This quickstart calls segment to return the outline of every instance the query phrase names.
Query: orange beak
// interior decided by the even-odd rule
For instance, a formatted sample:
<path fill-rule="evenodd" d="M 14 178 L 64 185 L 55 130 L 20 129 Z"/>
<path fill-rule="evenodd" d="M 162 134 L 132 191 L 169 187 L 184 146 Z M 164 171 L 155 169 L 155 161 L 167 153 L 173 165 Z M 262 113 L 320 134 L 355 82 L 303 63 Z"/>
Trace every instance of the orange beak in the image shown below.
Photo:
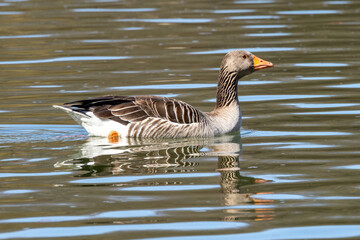
<path fill-rule="evenodd" d="M 274 65 L 270 62 L 266 61 L 259 58 L 254 55 L 253 56 L 253 60 L 254 66 L 253 64 L 254 70 L 258 70 L 270 67 L 271 67 Z"/>

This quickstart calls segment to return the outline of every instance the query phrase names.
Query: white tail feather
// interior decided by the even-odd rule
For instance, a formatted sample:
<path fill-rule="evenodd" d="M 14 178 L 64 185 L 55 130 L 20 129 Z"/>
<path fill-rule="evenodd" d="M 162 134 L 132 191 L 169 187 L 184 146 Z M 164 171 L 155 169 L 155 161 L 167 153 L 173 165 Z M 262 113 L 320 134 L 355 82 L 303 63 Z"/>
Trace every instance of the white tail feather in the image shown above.
<path fill-rule="evenodd" d="M 84 118 L 87 119 L 91 118 L 90 117 L 82 113 L 74 111 L 71 109 L 66 107 L 55 105 L 53 105 L 53 107 L 64 111 L 65 112 L 71 117 L 79 124 L 82 125 L 84 121 Z"/>
<path fill-rule="evenodd" d="M 91 135 L 96 136 L 108 136 L 109 132 L 114 131 L 119 132 L 117 133 L 121 136 L 126 136 L 127 130 L 126 126 L 114 121 L 106 119 L 101 119 L 97 117 L 91 112 L 83 113 L 75 111 L 70 108 L 65 107 L 63 106 L 53 105 L 53 107 L 61 110 L 65 112 L 79 124 Z"/>

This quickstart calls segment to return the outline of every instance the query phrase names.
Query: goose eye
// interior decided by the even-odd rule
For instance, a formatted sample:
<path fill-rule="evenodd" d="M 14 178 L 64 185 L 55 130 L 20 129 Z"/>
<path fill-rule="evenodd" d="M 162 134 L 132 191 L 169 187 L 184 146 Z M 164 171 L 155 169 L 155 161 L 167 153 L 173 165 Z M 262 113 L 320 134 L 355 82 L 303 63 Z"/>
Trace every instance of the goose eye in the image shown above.
<path fill-rule="evenodd" d="M 243 55 L 242 58 L 245 59 L 248 57 L 245 55 Z"/>

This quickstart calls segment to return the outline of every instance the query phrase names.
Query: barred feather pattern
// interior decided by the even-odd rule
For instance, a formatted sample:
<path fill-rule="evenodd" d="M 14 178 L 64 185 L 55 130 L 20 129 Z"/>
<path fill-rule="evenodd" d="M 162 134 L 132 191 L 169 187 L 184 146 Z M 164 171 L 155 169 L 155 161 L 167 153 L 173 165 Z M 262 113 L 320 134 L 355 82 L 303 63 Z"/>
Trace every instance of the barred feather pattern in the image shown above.
<path fill-rule="evenodd" d="M 135 137 L 164 138 L 173 138 L 203 136 L 212 136 L 215 134 L 208 128 L 209 124 L 208 115 L 200 111 L 188 104 L 184 102 L 170 98 L 154 96 L 138 96 L 134 97 L 112 96 L 105 96 L 107 97 L 94 98 L 65 104 L 65 106 L 75 111 L 86 113 L 87 111 L 91 112 L 97 117 L 104 120 L 108 119 L 119 123 L 127 127 L 127 132 L 124 136 Z"/>
<path fill-rule="evenodd" d="M 238 72 L 228 72 L 226 66 L 225 66 L 220 69 L 219 76 L 217 91 L 217 99 L 216 106 L 217 108 L 229 106 L 233 101 L 237 101 L 238 97 L 237 87 L 238 83 Z"/>
<path fill-rule="evenodd" d="M 205 122 L 186 124 L 179 124 L 170 122 L 162 119 L 156 118 L 149 118 L 143 121 L 131 123 L 128 128 L 128 136 L 134 137 L 157 138 L 180 138 L 187 137 L 210 136 L 214 136 L 214 133 L 206 126 L 210 125 Z"/>

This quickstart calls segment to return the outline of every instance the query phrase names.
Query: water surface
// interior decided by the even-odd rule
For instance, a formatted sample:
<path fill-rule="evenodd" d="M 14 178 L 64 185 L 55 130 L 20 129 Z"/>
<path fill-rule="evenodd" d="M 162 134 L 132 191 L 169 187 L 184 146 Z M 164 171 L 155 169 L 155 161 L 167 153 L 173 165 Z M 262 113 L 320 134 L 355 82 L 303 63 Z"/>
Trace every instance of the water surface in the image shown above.
<path fill-rule="evenodd" d="M 0 208 L 0 239 L 280 239 L 356 239 L 360 237 L 360 219 L 357 209 L 359 198 L 360 119 L 359 80 L 359 3 L 355 1 L 285 1 L 279 0 L 239 1 L 145 1 L 141 2 L 109 0 L 81 1 L 60 1 L 28 0 L 0 2 L 0 14 L 6 23 L 2 25 L 0 36 L 2 51 L 0 57 L 1 81 L 0 112 Z M 263 70 L 246 77 L 239 84 L 239 99 L 244 117 L 241 132 L 209 139 L 156 140 L 134 139 L 111 144 L 106 139 L 90 137 L 64 113 L 53 109 L 52 105 L 100 95 L 155 95 L 179 98 L 205 111 L 213 110 L 218 69 L 223 54 L 235 49 L 246 49 L 275 64 L 274 68 Z"/>

